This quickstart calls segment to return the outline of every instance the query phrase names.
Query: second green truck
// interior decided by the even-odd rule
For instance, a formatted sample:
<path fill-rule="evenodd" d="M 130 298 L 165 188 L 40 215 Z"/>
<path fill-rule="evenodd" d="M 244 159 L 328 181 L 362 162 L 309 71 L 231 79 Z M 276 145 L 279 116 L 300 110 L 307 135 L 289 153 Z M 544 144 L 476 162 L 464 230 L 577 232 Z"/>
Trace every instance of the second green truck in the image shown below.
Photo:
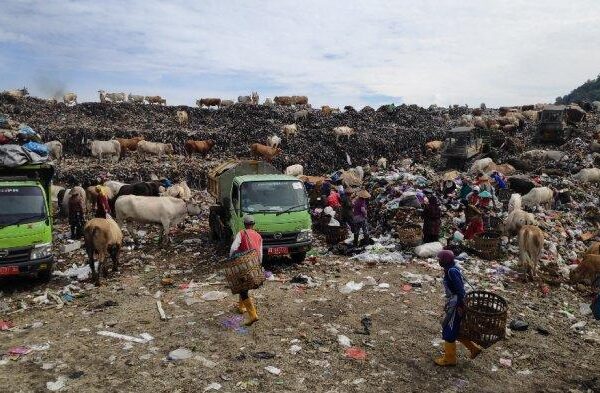
<path fill-rule="evenodd" d="M 312 240 L 311 220 L 307 195 L 303 183 L 295 177 L 284 175 L 271 165 L 261 161 L 241 161 L 232 160 L 223 163 L 212 170 L 208 176 L 208 191 L 216 199 L 216 204 L 210 208 L 209 222 L 211 239 L 230 243 L 233 235 L 243 228 L 243 216 L 248 213 L 254 216 L 256 222 L 255 229 L 263 236 L 263 253 L 265 257 L 274 256 L 289 255 L 294 262 L 301 262 L 311 248 Z"/>

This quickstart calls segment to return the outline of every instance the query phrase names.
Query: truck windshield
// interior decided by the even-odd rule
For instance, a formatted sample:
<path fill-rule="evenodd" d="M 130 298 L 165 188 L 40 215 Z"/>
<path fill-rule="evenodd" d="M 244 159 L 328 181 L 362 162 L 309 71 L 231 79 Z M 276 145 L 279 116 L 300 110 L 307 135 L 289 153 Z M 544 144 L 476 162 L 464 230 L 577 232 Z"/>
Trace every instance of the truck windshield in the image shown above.
<path fill-rule="evenodd" d="M 0 187 L 0 225 L 3 227 L 18 224 L 37 222 L 46 219 L 46 208 L 44 196 L 41 189 L 35 186 L 14 186 L 12 187 Z"/>
<path fill-rule="evenodd" d="M 298 181 L 259 181 L 243 183 L 240 188 L 241 208 L 243 212 L 252 213 L 265 212 L 296 211 L 307 210 L 308 207 L 306 194 L 302 183 Z"/>

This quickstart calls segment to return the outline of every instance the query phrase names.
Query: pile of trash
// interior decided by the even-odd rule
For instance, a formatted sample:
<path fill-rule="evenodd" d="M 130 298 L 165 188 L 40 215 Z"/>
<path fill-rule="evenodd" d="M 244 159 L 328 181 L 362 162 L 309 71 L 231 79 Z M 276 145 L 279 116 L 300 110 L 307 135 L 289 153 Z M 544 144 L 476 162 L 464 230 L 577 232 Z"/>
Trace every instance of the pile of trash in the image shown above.
<path fill-rule="evenodd" d="M 41 136 L 29 126 L 24 123 L 20 123 L 16 122 L 0 112 L 0 165 L 4 167 L 14 167 L 30 163 L 34 164 L 47 162 L 49 153 L 48 148 L 43 144 Z"/>
<path fill-rule="evenodd" d="M 70 107 L 30 97 L 14 102 L 0 97 L 0 113 L 8 113 L 14 118 L 31 125 L 38 130 L 44 141 L 59 140 L 66 155 L 89 156 L 87 141 L 142 135 L 149 141 L 172 143 L 176 154 L 184 154 L 184 144 L 187 139 L 201 140 L 212 139 L 217 142 L 210 156 L 215 159 L 250 156 L 249 146 L 253 143 L 266 143 L 269 136 L 281 133 L 281 126 L 294 122 L 294 108 L 241 105 L 215 110 L 184 107 L 169 107 L 146 105 L 85 103 Z M 464 110 L 457 109 L 423 108 L 413 105 L 403 105 L 390 108 L 386 106 L 376 110 L 367 107 L 359 112 L 349 107 L 344 112 L 326 116 L 318 110 L 310 110 L 307 119 L 298 123 L 299 131 L 295 137 L 284 138 L 281 146 L 284 153 L 275 158 L 274 164 L 282 169 L 291 164 L 303 164 L 306 173 L 318 174 L 327 172 L 333 168 L 348 166 L 347 157 L 352 161 L 352 165 L 364 165 L 386 156 L 390 161 L 400 154 L 413 156 L 420 152 L 423 145 L 428 140 L 441 138 L 449 123 L 441 114 L 449 114 L 450 119 L 458 117 Z M 343 137 L 337 140 L 332 130 L 335 126 L 351 126 L 357 133 L 349 138 Z M 177 123 L 176 110 L 187 110 L 190 124 L 186 130 Z"/>

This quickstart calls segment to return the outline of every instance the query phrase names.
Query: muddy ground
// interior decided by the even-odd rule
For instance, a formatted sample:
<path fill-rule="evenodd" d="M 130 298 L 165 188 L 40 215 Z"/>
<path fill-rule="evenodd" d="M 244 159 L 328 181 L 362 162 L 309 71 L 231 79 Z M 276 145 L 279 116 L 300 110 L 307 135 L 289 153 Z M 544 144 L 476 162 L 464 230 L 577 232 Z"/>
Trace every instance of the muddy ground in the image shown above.
<path fill-rule="evenodd" d="M 535 284 L 523 283 L 520 277 L 485 274 L 486 266 L 464 265 L 468 279 L 475 285 L 494 289 L 509 301 L 509 320 L 520 316 L 530 324 L 526 332 L 516 332 L 485 351 L 477 360 L 469 360 L 461 346 L 458 367 L 440 369 L 431 359 L 440 353 L 440 318 L 443 305 L 440 272 L 434 261 L 415 260 L 405 263 L 367 263 L 332 255 L 321 255 L 296 266 L 281 258 L 266 265 L 275 278 L 253 293 L 261 320 L 248 328 L 234 328 L 240 318 L 235 311 L 236 296 L 231 295 L 216 301 L 201 300 L 204 293 L 227 290 L 217 270 L 225 252 L 209 243 L 205 227 L 192 223 L 186 230 L 175 233 L 172 244 L 165 248 L 154 244 L 154 232 L 150 232 L 140 249 L 123 252 L 120 272 L 109 276 L 98 289 L 89 283 L 55 276 L 49 284 L 22 280 L 2 280 L 1 319 L 10 321 L 15 327 L 0 333 L 0 354 L 20 345 L 37 349 L 14 360 L 6 357 L 0 362 L 0 392 L 47 392 L 47 382 L 63 382 L 62 391 L 85 392 L 191 392 L 220 387 L 220 391 L 292 392 L 301 391 L 330 392 L 373 391 L 399 392 L 448 391 L 475 392 L 537 392 L 600 391 L 598 347 L 600 342 L 588 333 L 599 328 L 600 323 L 579 313 L 579 304 L 590 299 L 568 286 L 553 287 L 546 297 Z M 82 290 L 73 289 L 74 298 L 58 309 L 56 301 L 38 305 L 33 299 L 48 289 L 55 294 L 72 282 Z M 146 343 L 129 343 L 116 338 L 100 336 L 97 331 L 109 331 L 134 336 L 147 332 L 154 339 Z M 349 295 L 340 294 L 339 286 L 351 281 L 371 281 L 368 276 L 390 287 L 368 285 Z M 345 353 L 347 349 L 338 342 L 338 334 L 349 337 L 351 345 L 367 352 L 364 360 L 350 359 Z M 84 262 L 83 250 L 59 256 L 58 271 Z M 190 349 L 192 356 L 182 361 L 167 360 L 169 353 L 178 348 Z M 421 287 L 408 285 L 407 272 L 425 275 Z M 312 278 L 310 284 L 294 284 L 289 281 L 302 272 Z M 366 335 L 360 320 L 369 315 L 372 322 L 371 335 Z M 570 327 L 578 321 L 587 321 L 587 336 Z M 161 321 L 155 302 L 159 297 L 169 320 Z M 265 370 L 268 365 L 282 370 L 278 376 Z M 67 231 L 65 224 L 56 225 L 59 236 Z M 510 359 L 512 366 L 502 365 L 499 359 Z M 302 347 L 294 354 L 289 352 L 293 346 Z M 571 320 L 565 310 L 575 315 Z"/>

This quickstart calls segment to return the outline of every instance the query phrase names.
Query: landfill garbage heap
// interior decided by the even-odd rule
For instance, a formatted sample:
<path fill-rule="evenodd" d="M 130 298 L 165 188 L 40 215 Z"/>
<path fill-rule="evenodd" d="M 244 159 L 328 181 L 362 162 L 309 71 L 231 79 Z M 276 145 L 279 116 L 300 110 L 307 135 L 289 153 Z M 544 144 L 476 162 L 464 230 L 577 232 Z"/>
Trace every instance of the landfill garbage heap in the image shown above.
<path fill-rule="evenodd" d="M 309 109 L 308 119 L 298 122 L 299 131 L 296 136 L 287 138 L 282 135 L 281 126 L 294 123 L 294 113 L 299 109 L 256 105 L 238 105 L 216 110 L 202 109 L 183 106 L 164 106 L 125 104 L 84 103 L 71 107 L 35 98 L 12 100 L 7 97 L 0 97 L 0 112 L 21 123 L 26 123 L 41 135 L 44 141 L 60 140 L 67 158 L 89 156 L 87 141 L 143 135 L 146 140 L 173 144 L 176 154 L 184 155 L 184 142 L 189 139 L 200 140 L 212 139 L 217 142 L 209 156 L 174 160 L 179 163 L 173 166 L 174 176 L 188 173 L 181 166 L 201 168 L 206 159 L 217 160 L 233 157 L 250 157 L 249 146 L 253 143 L 266 144 L 268 136 L 281 135 L 283 154 L 275 158 L 274 163 L 280 170 L 291 164 L 303 164 L 305 173 L 320 174 L 336 168 L 349 167 L 346 153 L 354 166 L 374 162 L 380 157 L 386 157 L 391 161 L 401 156 L 416 156 L 426 141 L 441 138 L 450 125 L 441 115 L 447 112 L 451 119 L 456 119 L 470 110 L 464 107 L 449 109 L 432 108 L 427 109 L 416 106 L 384 106 L 376 110 L 367 106 L 359 111 L 349 108 L 339 114 L 323 115 L 320 110 Z M 71 172 L 84 177 L 95 171 L 95 159 L 90 159 L 90 165 L 78 165 L 69 170 L 66 164 L 58 174 L 58 178 L 65 180 Z M 124 181 L 132 180 L 131 163 L 125 160 L 122 165 L 102 164 L 97 169 L 117 171 L 117 177 Z M 357 134 L 337 140 L 332 130 L 335 126 L 351 126 Z M 176 113 L 179 109 L 187 111 L 190 125 L 185 129 L 178 124 Z M 139 169 L 146 172 L 155 160 L 140 161 Z M 187 178 L 192 183 L 200 183 L 196 178 Z M 88 173 L 81 172 L 81 167 L 85 167 Z M 168 177 L 172 173 L 162 173 Z"/>

